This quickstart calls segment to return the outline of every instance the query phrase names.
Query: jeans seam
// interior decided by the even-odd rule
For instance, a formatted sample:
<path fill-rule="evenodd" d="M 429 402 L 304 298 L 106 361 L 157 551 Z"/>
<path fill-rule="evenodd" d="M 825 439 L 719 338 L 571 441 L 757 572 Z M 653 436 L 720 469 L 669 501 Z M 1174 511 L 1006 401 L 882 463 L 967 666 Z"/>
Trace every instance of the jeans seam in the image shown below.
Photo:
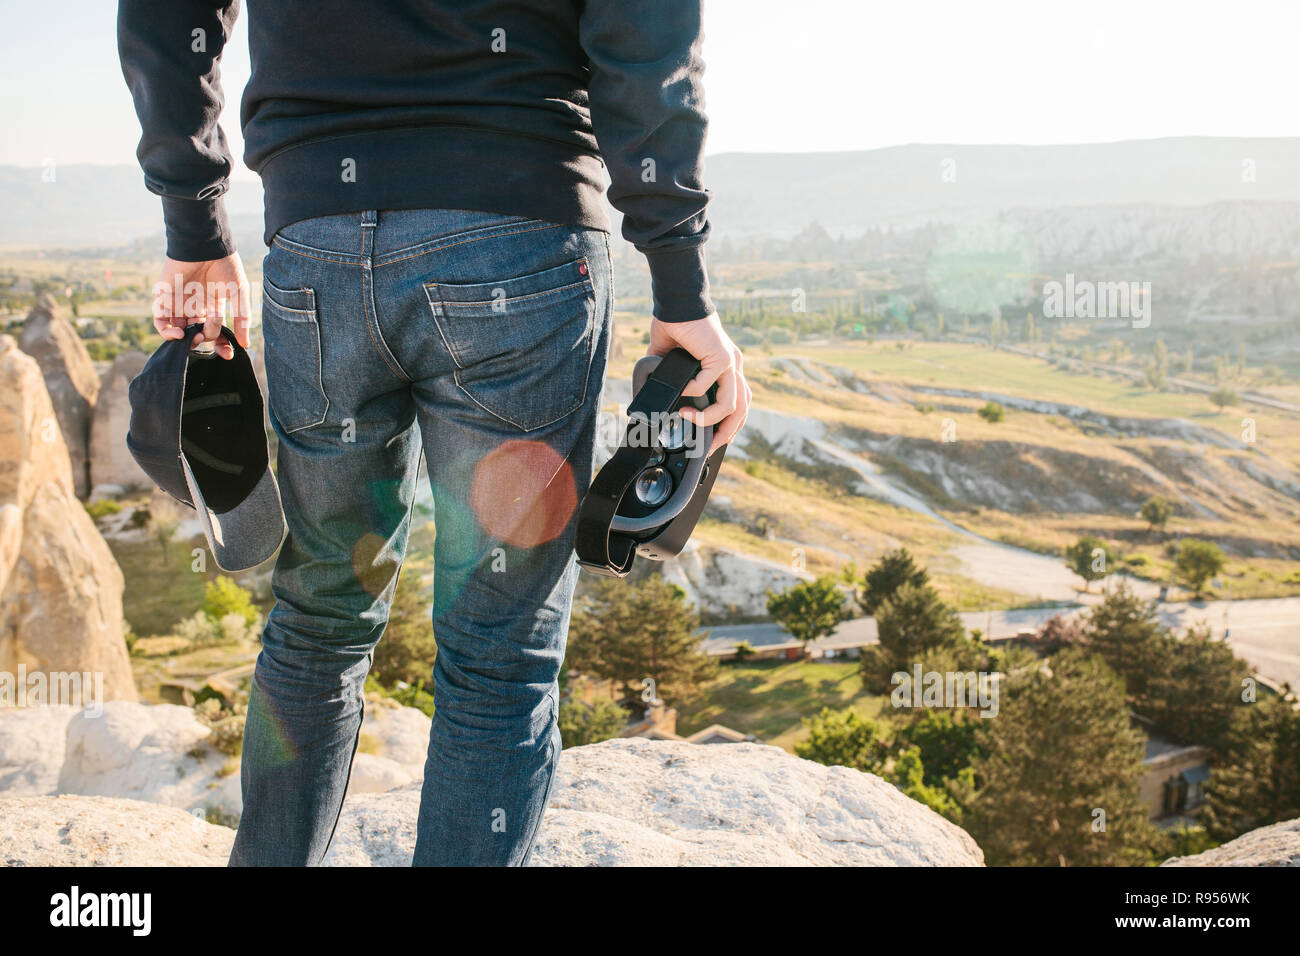
<path fill-rule="evenodd" d="M 495 238 L 502 238 L 550 229 L 562 228 L 562 224 L 548 223 L 543 225 L 511 232 L 492 233 L 485 235 L 466 238 L 440 245 L 434 245 L 421 252 L 395 259 L 387 259 L 382 257 L 375 263 L 376 267 L 381 267 L 410 260 L 427 254 L 444 251 L 457 246 Z"/>
<path fill-rule="evenodd" d="M 553 687 L 547 695 L 552 705 L 552 721 L 548 735 L 546 763 L 554 763 L 548 775 L 547 783 L 540 809 L 533 823 L 531 832 L 528 837 L 525 850 L 520 859 L 520 867 L 526 865 L 532 853 L 553 793 L 555 778 L 558 774 L 558 760 L 561 748 L 557 749 L 555 741 L 558 730 L 558 689 Z"/>
<path fill-rule="evenodd" d="M 272 245 L 276 246 L 292 254 L 321 261 L 350 265 L 361 265 L 361 257 L 351 254 L 336 253 L 329 250 L 322 250 L 290 240 L 284 239 L 277 235 L 272 241 Z"/>
<path fill-rule="evenodd" d="M 360 699 L 361 711 L 361 718 L 358 722 L 356 733 L 344 780 L 344 784 L 337 813 L 321 858 L 317 863 L 322 862 L 327 855 L 336 833 L 338 824 L 340 820 L 343 807 L 346 801 L 353 765 L 359 744 L 359 740 L 364 722 L 365 711 L 364 684 Z"/>
<path fill-rule="evenodd" d="M 363 305 L 364 321 L 373 347 L 385 364 L 398 380 L 408 383 L 412 381 L 402 368 L 383 339 L 382 332 L 378 327 L 377 305 L 374 296 L 373 263 L 374 233 L 377 228 L 377 222 L 362 222 L 362 262 Z"/>

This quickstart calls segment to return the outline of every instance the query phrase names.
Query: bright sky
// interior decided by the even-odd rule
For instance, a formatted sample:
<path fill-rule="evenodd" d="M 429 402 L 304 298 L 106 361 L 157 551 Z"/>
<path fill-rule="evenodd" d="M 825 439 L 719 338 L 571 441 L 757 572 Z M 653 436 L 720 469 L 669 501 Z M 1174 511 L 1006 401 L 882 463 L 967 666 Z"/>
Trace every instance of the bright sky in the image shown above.
<path fill-rule="evenodd" d="M 912 142 L 977 143 L 1068 143 L 1187 135 L 1296 136 L 1294 98 L 1297 85 L 1295 42 L 1300 33 L 1300 3 L 1290 0 L 1082 0 L 959 0 L 706 0 L 707 95 L 711 124 L 708 152 L 751 151 L 793 152 L 874 148 Z M 0 114 L 5 135 L 0 145 L 0 164 L 39 165 L 48 158 L 60 163 L 133 163 L 138 129 L 115 56 L 115 4 L 107 0 L 59 0 L 54 4 L 0 0 L 5 28 L 0 34 Z M 249 70 L 244 18 L 225 59 L 227 106 L 223 125 L 239 155 L 238 99 Z"/>

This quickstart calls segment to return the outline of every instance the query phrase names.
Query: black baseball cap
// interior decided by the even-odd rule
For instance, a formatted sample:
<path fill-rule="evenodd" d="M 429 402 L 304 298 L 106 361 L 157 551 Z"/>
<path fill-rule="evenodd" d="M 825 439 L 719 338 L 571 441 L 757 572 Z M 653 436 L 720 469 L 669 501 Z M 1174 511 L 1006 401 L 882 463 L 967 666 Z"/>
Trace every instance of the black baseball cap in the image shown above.
<path fill-rule="evenodd" d="M 197 324 L 186 327 L 183 338 L 164 341 L 129 385 L 131 416 L 127 444 L 135 460 L 165 493 L 197 510 L 214 558 L 222 571 L 246 570 L 268 559 L 285 539 L 286 529 L 279 490 L 270 468 L 262 396 L 249 356 L 227 327 L 220 330 L 233 348 L 233 358 L 226 360 L 212 352 L 191 350 L 192 339 L 204 326 Z"/>

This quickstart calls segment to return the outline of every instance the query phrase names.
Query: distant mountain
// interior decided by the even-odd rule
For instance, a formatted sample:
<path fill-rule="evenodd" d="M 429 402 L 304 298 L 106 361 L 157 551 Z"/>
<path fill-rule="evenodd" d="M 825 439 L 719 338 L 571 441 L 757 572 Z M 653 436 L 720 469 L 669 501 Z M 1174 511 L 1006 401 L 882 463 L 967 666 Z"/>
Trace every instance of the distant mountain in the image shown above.
<path fill-rule="evenodd" d="M 1300 200 L 1300 138 L 1256 139 L 1195 137 L 1066 146 L 982 146 L 912 145 L 862 152 L 798 154 L 719 154 L 706 160 L 706 179 L 715 196 L 711 215 L 718 233 L 736 236 L 788 236 L 816 221 L 829 232 L 853 234 L 877 225 L 907 226 L 988 216 L 1007 209 L 1110 205 L 1201 205 L 1228 200 Z"/>
<path fill-rule="evenodd" d="M 120 245 L 162 232 L 161 200 L 145 189 L 142 172 L 135 166 L 68 165 L 54 167 L 52 182 L 40 167 L 0 166 L 0 207 L 5 211 L 0 223 L 0 244 L 79 247 Z M 244 181 L 235 181 L 227 197 L 227 209 L 238 237 L 261 236 L 261 184 Z"/>
<path fill-rule="evenodd" d="M 903 227 L 987 217 L 1006 210 L 1107 206 L 1198 206 L 1227 201 L 1300 201 L 1300 138 L 1259 139 L 1194 137 L 1068 146 L 987 146 L 909 145 L 871 151 L 809 154 L 729 153 L 708 157 L 705 177 L 714 195 L 711 216 L 717 235 L 741 238 L 761 236 L 790 237 L 815 221 L 832 234 L 855 234 L 880 226 Z M 103 246 L 127 242 L 162 231 L 158 199 L 145 191 L 139 169 L 123 166 L 59 166 L 53 182 L 44 182 L 40 168 L 0 167 L 0 244 Z M 260 236 L 260 188 L 256 182 L 237 181 L 227 197 L 235 232 L 253 242 Z"/>

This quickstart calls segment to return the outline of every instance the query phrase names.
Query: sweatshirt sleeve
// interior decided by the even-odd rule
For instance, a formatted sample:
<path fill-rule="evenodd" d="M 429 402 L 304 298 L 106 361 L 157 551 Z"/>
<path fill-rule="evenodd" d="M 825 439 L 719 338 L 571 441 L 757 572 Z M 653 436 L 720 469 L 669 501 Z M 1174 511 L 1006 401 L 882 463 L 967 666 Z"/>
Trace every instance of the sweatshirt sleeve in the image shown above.
<path fill-rule="evenodd" d="M 117 34 L 120 62 L 143 132 L 136 155 L 144 171 L 146 189 L 162 197 L 168 257 L 182 261 L 202 261 L 223 258 L 236 250 L 222 199 L 228 188 L 233 159 L 218 120 L 225 101 L 221 92 L 219 59 L 239 12 L 239 0 L 119 0 Z"/>
<path fill-rule="evenodd" d="M 589 64 L 589 101 L 593 127 L 611 179 L 609 200 L 623 215 L 623 236 L 648 258 L 656 318 L 670 323 L 701 319 L 712 312 L 704 248 L 710 229 L 705 212 L 710 193 L 702 185 L 702 158 L 708 122 L 704 109 L 702 43 L 702 0 L 585 0 L 580 21 L 580 39 Z"/>

